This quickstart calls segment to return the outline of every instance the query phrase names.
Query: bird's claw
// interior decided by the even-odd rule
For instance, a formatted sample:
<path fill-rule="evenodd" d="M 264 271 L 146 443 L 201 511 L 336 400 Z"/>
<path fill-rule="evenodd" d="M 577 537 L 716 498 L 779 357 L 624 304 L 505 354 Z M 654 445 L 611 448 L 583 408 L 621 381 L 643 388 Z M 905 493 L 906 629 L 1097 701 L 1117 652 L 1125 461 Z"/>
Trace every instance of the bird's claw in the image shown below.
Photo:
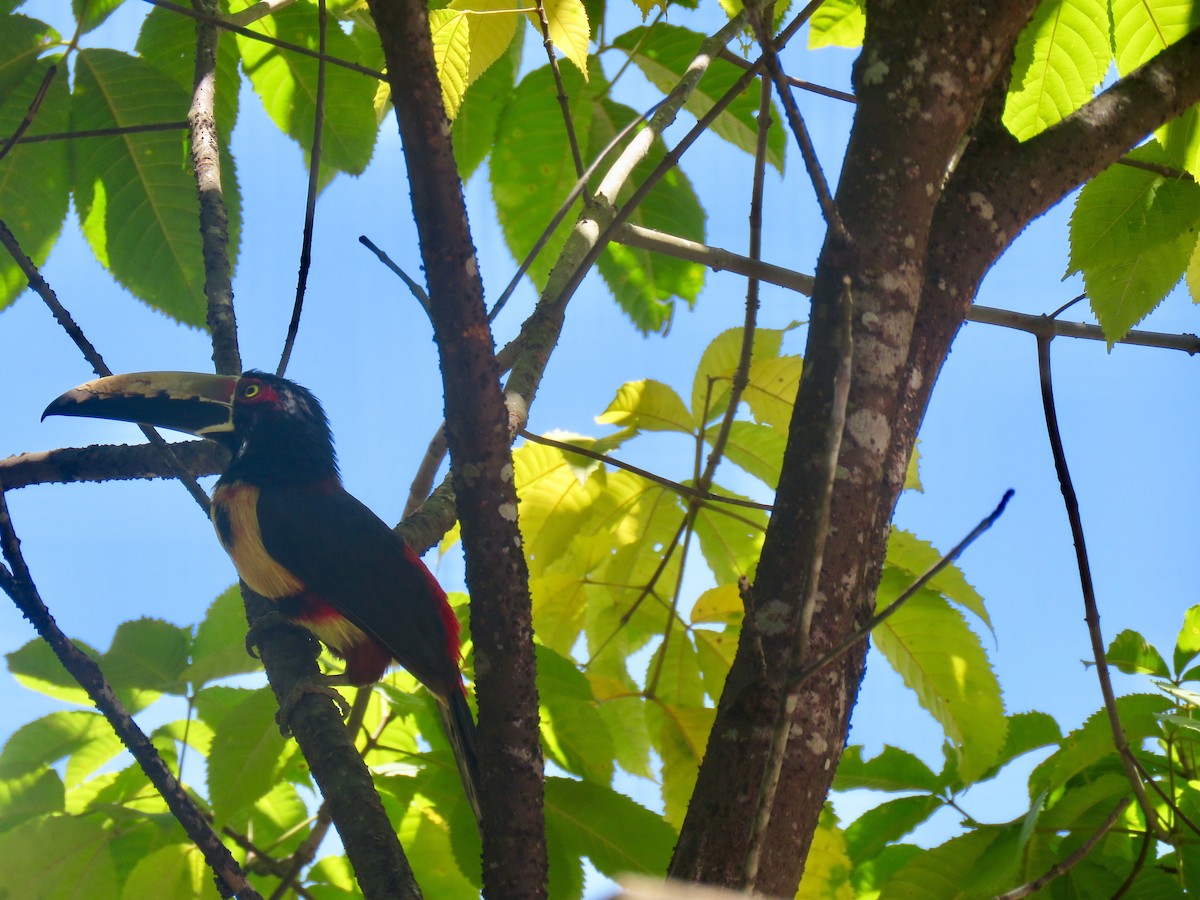
<path fill-rule="evenodd" d="M 281 733 L 285 737 L 291 736 L 290 719 L 299 701 L 307 694 L 320 694 L 331 698 L 337 706 L 342 720 L 346 719 L 351 711 L 351 705 L 333 686 L 331 679 L 327 676 L 317 676 L 299 682 L 281 703 L 275 719 Z"/>

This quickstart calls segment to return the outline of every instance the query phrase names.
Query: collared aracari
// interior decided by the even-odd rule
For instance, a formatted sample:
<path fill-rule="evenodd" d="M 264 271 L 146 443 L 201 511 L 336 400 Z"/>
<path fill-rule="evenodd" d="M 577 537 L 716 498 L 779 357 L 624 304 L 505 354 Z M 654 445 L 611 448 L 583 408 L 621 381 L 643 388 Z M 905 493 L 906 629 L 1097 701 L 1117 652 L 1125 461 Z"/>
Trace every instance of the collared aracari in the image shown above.
<path fill-rule="evenodd" d="M 190 433 L 223 444 L 233 456 L 212 493 L 211 516 L 221 543 L 247 586 L 273 603 L 284 617 L 306 628 L 346 662 L 345 679 L 356 686 L 377 682 L 395 660 L 433 693 L 473 810 L 479 816 L 475 724 L 466 699 L 460 671 L 459 624 L 442 588 L 415 552 L 388 525 L 342 487 L 328 420 L 313 393 L 291 381 L 259 371 L 248 371 L 239 377 L 177 372 L 145 372 L 99 378 L 68 391 L 51 403 L 43 414 L 91 417 L 136 422 Z"/>

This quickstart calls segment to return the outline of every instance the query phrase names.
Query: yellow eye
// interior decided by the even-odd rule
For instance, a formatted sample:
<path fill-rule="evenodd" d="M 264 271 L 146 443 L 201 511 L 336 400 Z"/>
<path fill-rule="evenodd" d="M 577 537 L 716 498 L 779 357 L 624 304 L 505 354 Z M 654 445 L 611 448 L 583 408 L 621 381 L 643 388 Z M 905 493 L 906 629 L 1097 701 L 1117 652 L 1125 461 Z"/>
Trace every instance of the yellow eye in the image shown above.
<path fill-rule="evenodd" d="M 242 394 L 244 398 L 252 398 L 258 395 L 260 391 L 260 386 L 256 384 L 249 384 L 243 388 Z"/>

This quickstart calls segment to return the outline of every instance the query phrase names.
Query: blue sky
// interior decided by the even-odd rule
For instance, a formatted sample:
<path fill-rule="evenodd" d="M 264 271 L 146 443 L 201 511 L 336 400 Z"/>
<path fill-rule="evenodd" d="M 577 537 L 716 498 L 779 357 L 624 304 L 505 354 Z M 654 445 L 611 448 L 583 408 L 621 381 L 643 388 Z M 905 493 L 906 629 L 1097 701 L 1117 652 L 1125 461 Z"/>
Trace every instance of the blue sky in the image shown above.
<path fill-rule="evenodd" d="M 1037 386 L 1036 347 L 1030 335 L 969 323 L 960 336 L 938 383 L 921 435 L 923 493 L 903 497 L 895 522 L 946 550 L 1013 487 L 1017 494 L 1001 521 L 966 554 L 960 565 L 988 603 L 996 636 L 984 635 L 1011 712 L 1037 708 L 1053 714 L 1065 730 L 1076 726 L 1101 704 L 1090 657 L 1073 551 L 1046 437 Z M 1193 554 L 1200 541 L 1200 485 L 1195 473 L 1197 363 L 1182 353 L 1059 339 L 1053 349 L 1060 422 L 1084 517 L 1106 640 L 1123 628 L 1137 628 L 1168 655 L 1185 610 L 1197 602 Z M 361 179 L 339 178 L 320 197 L 307 305 L 289 375 L 315 390 L 330 413 L 347 486 L 388 521 L 398 520 L 415 466 L 441 417 L 440 377 L 427 320 L 402 285 L 356 242 L 365 233 L 414 275 L 420 268 L 398 140 L 388 119 L 369 170 Z M 235 575 L 204 519 L 179 485 L 169 482 L 28 487 L 8 494 L 14 521 L 44 598 L 67 633 L 104 648 L 119 622 L 145 615 L 193 624 Z M 641 338 L 616 309 L 598 278 L 589 279 L 573 302 L 568 323 L 532 412 L 531 429 L 604 433 L 594 420 L 624 381 L 657 377 L 687 394 L 700 352 L 717 333 L 741 323 L 745 283 L 725 273 L 711 276 L 695 310 L 680 309 L 668 337 Z M 245 364 L 274 369 L 294 294 L 306 173 L 300 150 L 272 127 L 247 89 L 234 139 L 247 219 L 235 287 Z M 92 373 L 36 296 L 28 292 L 0 316 L 0 454 L 141 438 L 132 427 L 96 421 L 38 418 L 46 402 Z M 92 257 L 71 218 L 44 274 L 115 371 L 211 368 L 207 335 L 172 323 L 124 294 Z M 987 277 L 978 302 L 1033 313 L 1050 312 L 1081 290 L 1078 278 L 1065 280 L 1069 205 L 1062 204 L 1033 225 Z M 889 742 L 940 766 L 942 733 L 874 652 L 849 736 L 872 755 Z M 684 164 L 709 213 L 709 243 L 745 252 L 749 158 L 713 137 L 691 152 Z M 786 177 L 768 173 L 766 259 L 810 273 L 822 234 L 812 192 L 791 146 Z M 466 188 L 488 298 L 501 290 L 515 268 L 493 219 L 484 172 Z M 801 94 L 800 101 L 830 179 L 835 180 L 853 109 L 835 100 Z M 1029 758 L 1016 779 L 978 788 L 964 804 L 977 819 L 1002 822 L 1023 812 Z M 796 50 L 784 60 L 793 75 L 846 89 L 850 52 Z M 0 715 L 0 739 L 55 705 L 10 683 Z M 634 444 L 630 461 L 667 473 L 686 471 L 689 451 L 662 440 Z M 1200 330 L 1189 298 L 1177 291 L 1142 327 L 1173 332 Z M 767 287 L 759 324 L 775 328 L 808 316 L 805 299 Z M 128 3 L 88 44 L 127 43 L 145 8 Z M 0 603 L 0 652 L 11 652 L 34 635 L 12 606 Z M 533 301 L 526 285 L 495 325 L 500 343 L 513 335 Z M 920 837 L 936 844 L 952 830 L 956 815 L 944 811 Z M 653 101 L 632 75 L 624 99 L 637 107 Z M 449 559 L 438 571 L 449 589 L 461 587 L 460 569 Z M 1116 676 L 1119 691 L 1150 689 L 1146 681 Z M 866 801 L 855 795 L 838 804 L 852 818 Z M 788 337 L 793 352 L 803 350 L 802 329 Z M 705 27 L 674 11 L 675 24 Z M 1079 306 L 1067 318 L 1088 316 Z"/>

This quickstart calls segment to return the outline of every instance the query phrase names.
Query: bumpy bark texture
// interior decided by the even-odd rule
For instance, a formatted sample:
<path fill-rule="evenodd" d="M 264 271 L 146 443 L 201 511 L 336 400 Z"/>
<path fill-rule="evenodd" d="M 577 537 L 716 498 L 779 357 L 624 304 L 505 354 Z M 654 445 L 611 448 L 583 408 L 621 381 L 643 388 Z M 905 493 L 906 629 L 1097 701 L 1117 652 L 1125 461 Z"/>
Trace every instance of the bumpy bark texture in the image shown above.
<path fill-rule="evenodd" d="M 868 30 L 854 74 L 859 107 L 835 198 L 850 240 L 827 239 L 818 264 L 805 366 L 777 497 L 754 588 L 754 606 L 728 678 L 670 873 L 679 878 L 741 887 L 776 713 L 782 701 L 785 661 L 798 640 L 795 611 L 816 536 L 811 516 L 820 490 L 821 458 L 838 358 L 836 304 L 846 276 L 852 286 L 854 351 L 850 399 L 812 628 L 810 659 L 817 658 L 871 615 L 895 503 L 933 383 L 984 274 L 1025 225 L 1086 178 L 1115 161 L 1148 131 L 1186 109 L 1200 94 L 1200 55 L 1194 34 L 1124 80 L 1088 107 L 1026 144 L 1016 145 L 999 121 L 1014 42 L 1037 4 L 1031 0 L 970 4 L 943 2 L 919 4 L 883 0 L 868 4 Z M 792 897 L 842 750 L 864 667 L 866 646 L 862 643 L 806 683 L 794 716 L 779 789 L 774 799 L 755 888 L 767 895 Z"/>

